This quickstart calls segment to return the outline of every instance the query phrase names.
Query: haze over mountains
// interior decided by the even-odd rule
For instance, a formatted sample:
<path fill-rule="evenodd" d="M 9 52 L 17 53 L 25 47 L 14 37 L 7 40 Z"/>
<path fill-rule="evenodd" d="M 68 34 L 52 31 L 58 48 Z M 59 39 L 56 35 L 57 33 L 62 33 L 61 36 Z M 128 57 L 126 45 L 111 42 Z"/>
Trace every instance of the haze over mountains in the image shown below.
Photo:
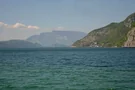
<path fill-rule="evenodd" d="M 34 43 L 38 43 L 45 47 L 61 47 L 70 46 L 76 41 L 84 37 L 85 35 L 86 37 L 86 33 L 77 31 L 54 31 L 50 32 L 46 32 L 39 34 L 41 35 L 36 35 L 30 36 L 27 40 Z"/>
<path fill-rule="evenodd" d="M 29 42 L 25 40 L 10 40 L 8 41 L 0 41 L 0 48 L 37 48 L 42 47 L 40 44 L 36 43 Z"/>
<path fill-rule="evenodd" d="M 53 31 L 51 32 L 46 32 L 42 33 L 39 35 L 33 35 L 28 38 L 29 39 L 23 40 L 12 40 L 4 41 L 0 41 L 0 48 L 32 48 L 47 47 L 68 47 L 72 45 L 75 41 L 80 39 L 84 37 L 85 35 L 86 37 L 86 33 L 77 31 Z"/>

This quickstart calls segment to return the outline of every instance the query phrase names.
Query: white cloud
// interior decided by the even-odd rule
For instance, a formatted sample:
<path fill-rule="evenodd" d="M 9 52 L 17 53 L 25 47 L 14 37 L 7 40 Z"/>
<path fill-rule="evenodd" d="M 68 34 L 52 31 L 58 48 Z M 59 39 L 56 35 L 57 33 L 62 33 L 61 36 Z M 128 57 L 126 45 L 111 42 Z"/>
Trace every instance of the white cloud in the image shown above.
<path fill-rule="evenodd" d="M 17 23 L 13 25 L 10 25 L 14 28 L 27 28 L 27 26 L 23 24 L 19 23 Z"/>
<path fill-rule="evenodd" d="M 0 22 L 0 27 L 4 27 L 8 26 L 8 25 L 2 22 Z"/>
<path fill-rule="evenodd" d="M 0 27 L 8 28 L 12 28 L 23 29 L 39 29 L 39 27 L 37 26 L 28 25 L 28 26 L 24 24 L 20 23 L 17 23 L 13 25 L 6 24 L 2 22 L 0 22 Z"/>
<path fill-rule="evenodd" d="M 29 25 L 28 28 L 31 29 L 39 29 L 39 27 L 37 26 L 33 26 Z"/>
<path fill-rule="evenodd" d="M 26 25 L 22 23 L 17 22 L 17 23 L 10 25 L 12 24 L 8 24 L 1 22 L 0 23 L 0 41 L 6 40 L 17 39 L 23 39 L 23 40 L 28 38 L 29 37 L 33 35 L 35 35 L 39 34 L 43 32 L 51 32 L 53 30 L 59 30 L 57 31 L 62 30 L 60 31 L 65 30 L 65 28 L 60 26 L 61 27 L 51 28 L 39 28 L 38 26 L 30 25 Z M 65 39 L 66 41 L 66 36 Z"/>
<path fill-rule="evenodd" d="M 21 23 L 17 23 L 10 25 L 12 24 L 8 24 L 1 22 L 0 23 L 0 41 L 6 40 L 17 39 L 24 39 L 28 38 L 28 37 L 33 35 L 40 34 L 40 32 L 44 31 L 37 26 L 27 25 Z"/>

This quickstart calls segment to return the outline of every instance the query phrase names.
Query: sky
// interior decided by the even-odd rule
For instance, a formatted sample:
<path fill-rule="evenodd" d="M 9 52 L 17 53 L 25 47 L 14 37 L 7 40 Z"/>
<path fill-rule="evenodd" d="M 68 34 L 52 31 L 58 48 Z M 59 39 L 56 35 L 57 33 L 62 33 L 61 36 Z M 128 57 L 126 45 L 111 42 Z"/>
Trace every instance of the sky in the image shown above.
<path fill-rule="evenodd" d="M 118 22 L 122 21 L 129 15 L 134 12 L 135 12 L 134 5 L 135 7 L 135 0 L 0 0 L 0 40 L 21 39 L 25 39 L 30 36 L 36 34 L 38 34 L 42 32 L 50 32 L 53 30 L 65 30 L 80 31 L 88 33 L 89 32 L 94 29 L 102 27 L 112 22 Z"/>

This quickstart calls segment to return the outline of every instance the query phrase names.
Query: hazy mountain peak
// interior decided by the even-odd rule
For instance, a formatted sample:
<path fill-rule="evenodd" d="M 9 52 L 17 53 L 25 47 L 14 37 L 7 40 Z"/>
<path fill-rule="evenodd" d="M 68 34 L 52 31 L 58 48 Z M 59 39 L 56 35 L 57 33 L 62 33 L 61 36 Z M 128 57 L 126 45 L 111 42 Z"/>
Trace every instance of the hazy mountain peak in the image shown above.
<path fill-rule="evenodd" d="M 57 46 L 71 46 L 73 43 L 74 42 L 77 40 L 78 40 L 86 35 L 84 32 L 74 31 L 59 31 L 53 30 L 55 31 L 49 32 L 40 33 L 40 35 L 34 35 L 28 38 L 27 40 L 35 43 L 35 42 L 39 43 L 44 46 L 48 47 Z"/>

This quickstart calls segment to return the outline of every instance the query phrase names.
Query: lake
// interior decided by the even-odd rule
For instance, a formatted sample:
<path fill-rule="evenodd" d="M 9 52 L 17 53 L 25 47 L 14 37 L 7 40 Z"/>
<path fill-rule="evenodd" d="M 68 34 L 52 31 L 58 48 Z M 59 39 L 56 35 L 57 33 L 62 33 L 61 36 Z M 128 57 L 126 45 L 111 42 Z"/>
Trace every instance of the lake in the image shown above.
<path fill-rule="evenodd" d="M 1 49 L 0 52 L 0 90 L 135 90 L 135 48 L 41 48 L 37 49 Z"/>

